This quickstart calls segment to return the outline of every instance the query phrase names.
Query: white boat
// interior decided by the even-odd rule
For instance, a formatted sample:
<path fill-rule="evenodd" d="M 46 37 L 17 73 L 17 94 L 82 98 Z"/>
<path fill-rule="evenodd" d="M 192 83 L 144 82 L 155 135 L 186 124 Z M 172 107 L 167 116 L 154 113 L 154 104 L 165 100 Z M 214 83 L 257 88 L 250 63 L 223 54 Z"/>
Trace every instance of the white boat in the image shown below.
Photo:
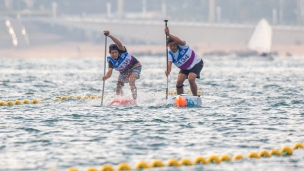
<path fill-rule="evenodd" d="M 266 57 L 270 55 L 271 51 L 272 41 L 272 34 L 273 36 L 272 28 L 266 19 L 262 18 L 264 19 L 261 19 L 254 29 L 254 30 L 249 40 L 247 47 L 253 54 L 255 53 L 260 56 Z"/>
<path fill-rule="evenodd" d="M 241 51 L 236 51 L 227 53 L 222 51 L 214 52 L 208 55 L 223 56 L 230 56 L 239 58 L 240 57 L 254 59 L 260 60 L 261 59 L 269 60 L 273 60 L 273 56 L 278 54 L 276 52 L 272 52 L 271 50 L 272 42 L 273 31 L 271 26 L 266 19 L 262 18 L 255 27 L 251 35 L 247 44 L 247 48 Z"/>

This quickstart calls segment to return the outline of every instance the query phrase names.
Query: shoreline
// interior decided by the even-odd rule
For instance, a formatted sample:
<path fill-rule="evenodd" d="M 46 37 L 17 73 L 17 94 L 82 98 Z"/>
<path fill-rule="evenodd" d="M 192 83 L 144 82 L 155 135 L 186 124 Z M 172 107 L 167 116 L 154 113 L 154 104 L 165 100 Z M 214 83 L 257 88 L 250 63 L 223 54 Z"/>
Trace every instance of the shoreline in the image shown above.
<path fill-rule="evenodd" d="M 92 57 L 104 57 L 104 50 L 105 48 L 103 44 L 98 45 L 90 43 L 84 43 L 67 42 L 55 44 L 35 46 L 31 46 L 24 48 L 16 48 L 12 47 L 3 49 L 5 48 L 0 49 L 0 57 L 3 58 L 52 58 L 65 57 L 69 58 Z M 198 55 L 203 56 L 204 53 L 221 52 L 227 53 L 232 52 L 246 51 L 245 45 L 235 45 L 213 44 L 190 44 L 191 47 Z M 165 55 L 165 45 L 126 45 L 126 47 L 130 53 L 138 56 L 141 55 L 152 55 L 150 56 L 159 55 Z M 275 45 L 271 48 L 273 52 L 277 52 L 281 57 L 288 56 L 304 56 L 304 45 Z M 108 55 L 108 52 L 105 53 Z"/>

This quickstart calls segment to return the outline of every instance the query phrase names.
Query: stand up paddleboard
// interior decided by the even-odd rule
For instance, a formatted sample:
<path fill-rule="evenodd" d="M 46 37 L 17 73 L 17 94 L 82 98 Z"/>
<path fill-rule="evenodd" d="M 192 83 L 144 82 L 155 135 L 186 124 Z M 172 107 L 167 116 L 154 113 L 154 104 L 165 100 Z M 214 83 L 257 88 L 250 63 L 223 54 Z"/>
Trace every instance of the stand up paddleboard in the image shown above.
<path fill-rule="evenodd" d="M 111 106 L 135 106 L 137 105 L 135 101 L 132 99 L 115 99 L 108 105 Z"/>
<path fill-rule="evenodd" d="M 178 95 L 174 97 L 169 100 L 169 105 L 172 105 L 178 107 L 191 107 L 200 106 L 202 105 L 202 101 L 200 97 L 201 96 L 195 96 L 187 94 L 181 94 L 179 95 Z"/>

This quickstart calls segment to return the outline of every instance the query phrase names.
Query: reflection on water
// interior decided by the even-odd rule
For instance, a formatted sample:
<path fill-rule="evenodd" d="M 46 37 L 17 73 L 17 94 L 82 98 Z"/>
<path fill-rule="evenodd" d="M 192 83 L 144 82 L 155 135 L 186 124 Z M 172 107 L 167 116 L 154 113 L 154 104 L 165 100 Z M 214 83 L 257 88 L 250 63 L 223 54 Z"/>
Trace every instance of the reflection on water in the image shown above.
<path fill-rule="evenodd" d="M 47 170 L 51 168 L 62 170 L 72 166 L 82 169 L 92 166 L 100 167 L 102 164 L 109 163 L 116 165 L 122 162 L 127 162 L 133 166 L 141 160 L 149 162 L 156 158 L 166 161 L 172 158 L 182 158 L 186 157 L 192 160 L 201 155 L 207 157 L 213 154 L 219 155 L 226 154 L 232 156 L 239 153 L 245 156 L 252 151 L 268 150 L 304 141 L 303 117 L 304 93 L 303 89 L 304 81 L 303 72 L 304 58 L 277 58 L 272 61 L 268 61 L 241 59 L 207 58 L 200 78 L 197 82 L 202 93 L 203 106 L 199 108 L 183 108 L 167 107 L 165 99 L 166 78 L 164 74 L 165 66 L 163 58 L 157 57 L 138 57 L 143 65 L 141 79 L 136 82 L 139 94 L 137 107 L 116 107 L 100 106 L 100 99 L 77 99 L 62 101 L 54 101 L 56 97 L 75 95 L 100 95 L 102 88 L 103 58 L 63 59 L 4 59 L 0 59 L 0 101 L 45 98 L 43 103 L 6 107 L 0 107 L 1 118 L 0 123 L 0 170 Z M 267 170 L 271 168 L 275 170 L 303 170 L 303 150 L 298 150 L 290 157 L 273 157 L 269 159 L 252 160 L 203 166 L 207 170 Z M 118 72 L 114 72 L 112 76 L 105 84 L 105 94 L 114 95 Z M 169 79 L 169 90 L 174 91 L 176 75 L 178 71 L 175 67 Z M 181 168 L 181 170 L 202 170 L 202 166 Z M 127 84 L 124 88 L 125 95 L 132 97 Z M 109 104 L 113 97 L 107 96 L 104 103 Z M 186 81 L 185 88 L 189 90 L 189 85 Z M 173 168 L 169 170 L 178 170 Z"/>

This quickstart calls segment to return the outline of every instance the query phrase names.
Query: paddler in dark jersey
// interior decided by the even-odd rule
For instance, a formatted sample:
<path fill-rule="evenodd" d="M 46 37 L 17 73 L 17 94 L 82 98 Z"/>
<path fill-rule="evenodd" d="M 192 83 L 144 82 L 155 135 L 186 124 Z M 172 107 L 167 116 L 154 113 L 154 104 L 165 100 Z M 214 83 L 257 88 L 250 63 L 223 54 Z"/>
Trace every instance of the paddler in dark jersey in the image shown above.
<path fill-rule="evenodd" d="M 109 49 L 110 56 L 107 57 L 108 66 L 108 70 L 106 74 L 102 79 L 102 80 L 106 80 L 111 77 L 113 69 L 117 70 L 120 74 L 119 73 L 116 89 L 116 94 L 119 95 L 123 95 L 122 88 L 124 85 L 124 83 L 129 83 L 133 98 L 133 100 L 137 100 L 137 89 L 135 83 L 136 80 L 140 78 L 140 75 L 142 67 L 141 63 L 133 56 L 129 53 L 127 51 L 126 47 L 122 45 L 122 43 L 116 38 L 112 35 L 110 33 L 108 30 L 105 30 L 103 34 L 111 38 L 115 44 L 110 44 Z"/>

